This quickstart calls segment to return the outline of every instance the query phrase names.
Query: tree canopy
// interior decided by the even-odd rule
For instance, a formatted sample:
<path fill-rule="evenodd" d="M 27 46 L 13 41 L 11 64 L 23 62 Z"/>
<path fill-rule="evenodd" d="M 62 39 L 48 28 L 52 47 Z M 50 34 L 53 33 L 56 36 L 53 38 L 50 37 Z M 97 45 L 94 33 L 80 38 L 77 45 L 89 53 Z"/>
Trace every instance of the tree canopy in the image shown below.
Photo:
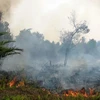
<path fill-rule="evenodd" d="M 15 47 L 7 47 L 6 44 L 8 44 L 12 42 L 13 42 L 15 41 L 7 40 L 3 40 L 1 41 L 0 42 L 0 59 L 1 59 L 9 55 L 20 54 L 22 52 L 19 52 L 23 50 Z M 9 33 L 6 32 L 0 32 L 0 37 Z"/>
<path fill-rule="evenodd" d="M 80 38 L 81 34 L 85 34 L 89 32 L 90 31 L 87 25 L 86 21 L 78 23 L 76 21 L 75 11 L 74 13 L 73 11 L 70 17 L 68 17 L 73 28 L 73 30 L 71 31 L 63 31 L 61 36 L 60 39 L 61 37 L 61 42 L 64 44 L 66 44 L 65 57 L 64 64 L 66 67 L 68 56 L 68 54 L 73 45 L 74 44 L 78 43 Z"/>

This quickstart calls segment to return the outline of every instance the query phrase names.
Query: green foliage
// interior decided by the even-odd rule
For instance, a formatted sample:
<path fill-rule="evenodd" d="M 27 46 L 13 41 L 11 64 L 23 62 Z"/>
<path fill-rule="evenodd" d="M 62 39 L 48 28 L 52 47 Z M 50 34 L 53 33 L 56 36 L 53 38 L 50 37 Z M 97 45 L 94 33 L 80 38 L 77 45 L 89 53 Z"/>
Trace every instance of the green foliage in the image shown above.
<path fill-rule="evenodd" d="M 8 34 L 7 32 L 0 32 L 0 36 Z"/>
<path fill-rule="evenodd" d="M 0 41 L 0 59 L 5 57 L 9 55 L 20 54 L 21 52 L 22 51 L 24 50 L 14 47 L 7 47 L 6 44 L 8 44 L 12 42 L 13 42 L 15 41 L 7 40 L 4 40 Z M 0 36 L 7 34 L 9 33 L 5 32 L 2 32 L 1 31 Z"/>
<path fill-rule="evenodd" d="M 16 95 L 18 96 L 4 96 L 2 100 L 32 100 L 30 99 L 26 96 L 20 95 Z"/>

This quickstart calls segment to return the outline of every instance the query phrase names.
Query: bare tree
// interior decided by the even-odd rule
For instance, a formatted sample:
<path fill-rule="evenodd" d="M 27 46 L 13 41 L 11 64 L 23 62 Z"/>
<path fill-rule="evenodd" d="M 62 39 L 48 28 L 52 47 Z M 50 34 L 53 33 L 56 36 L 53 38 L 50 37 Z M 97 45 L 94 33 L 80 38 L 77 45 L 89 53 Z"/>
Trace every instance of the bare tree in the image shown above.
<path fill-rule="evenodd" d="M 67 64 L 68 55 L 72 47 L 72 44 L 76 42 L 78 42 L 79 38 L 80 38 L 81 34 L 85 34 L 89 32 L 90 30 L 88 28 L 86 21 L 78 23 L 77 23 L 76 19 L 75 12 L 72 12 L 70 17 L 67 18 L 69 19 L 71 24 L 73 28 L 73 30 L 71 31 L 62 31 L 62 34 L 60 38 L 61 38 L 61 42 L 65 44 L 66 46 L 65 55 L 64 66 L 68 65 Z"/>

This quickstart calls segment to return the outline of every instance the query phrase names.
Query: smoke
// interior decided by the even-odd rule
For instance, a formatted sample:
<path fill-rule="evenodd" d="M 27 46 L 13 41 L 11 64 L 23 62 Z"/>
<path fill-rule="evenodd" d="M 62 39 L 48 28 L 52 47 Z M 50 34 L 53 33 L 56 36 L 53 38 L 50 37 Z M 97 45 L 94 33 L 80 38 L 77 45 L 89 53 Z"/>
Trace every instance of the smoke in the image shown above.
<path fill-rule="evenodd" d="M 85 87 L 95 87 L 100 81 L 99 77 L 100 75 L 100 66 L 99 68 L 100 62 L 100 43 L 95 41 L 96 40 L 91 40 L 87 42 L 85 42 L 83 41 L 74 46 L 72 50 L 71 48 L 68 58 L 68 62 L 67 66 L 64 66 L 63 63 L 65 55 L 65 49 L 66 45 L 58 43 L 47 41 L 49 40 L 44 40 L 44 35 L 37 32 L 31 32 L 31 30 L 29 29 L 27 30 L 22 30 L 18 36 L 16 37 L 16 41 L 15 45 L 20 48 L 24 49 L 24 52 L 21 53 L 21 55 L 16 55 L 7 57 L 4 61 L 2 68 L 5 70 L 18 70 L 25 69 L 27 76 L 28 79 L 35 80 L 41 80 L 42 82 L 42 84 L 41 85 L 47 88 L 54 89 L 60 88 L 64 89 L 69 88 L 80 88 L 84 86 Z"/>
<path fill-rule="evenodd" d="M 3 19 L 7 19 L 6 18 L 8 19 L 9 18 L 11 13 L 10 14 L 12 8 L 13 10 L 14 6 L 15 8 L 16 6 L 21 0 L 0 0 L 0 12 L 4 13 L 3 14 Z"/>
<path fill-rule="evenodd" d="M 62 26 L 64 29 L 67 25 L 65 21 L 66 17 L 61 17 L 63 16 L 67 16 L 66 14 L 70 8 L 68 5 L 66 8 L 66 4 L 62 4 L 56 9 L 52 12 L 52 9 L 49 8 L 44 10 L 42 6 L 48 6 L 38 1 L 34 3 L 35 6 L 33 6 L 32 1 L 30 3 L 30 7 L 28 7 L 20 5 L 19 8 L 16 8 L 16 13 L 13 14 L 14 16 L 11 16 L 11 28 L 15 30 L 13 32 L 22 28 L 26 27 L 26 25 L 31 26 L 30 22 L 34 23 L 33 27 L 35 31 L 39 30 L 40 31 L 46 33 L 46 35 L 41 34 L 37 32 L 31 32 L 31 30 L 30 29 L 21 31 L 14 41 L 16 41 L 15 45 L 20 48 L 24 49 L 24 52 L 21 53 L 21 55 L 11 56 L 7 57 L 4 61 L 2 68 L 4 70 L 18 70 L 25 69 L 28 79 L 39 80 L 43 82 L 42 86 L 53 89 L 60 88 L 66 89 L 67 88 L 77 88 L 85 86 L 86 87 L 92 87 L 98 85 L 96 84 L 100 82 L 99 76 L 100 78 L 100 43 L 98 42 L 97 41 L 95 46 L 95 41 L 83 42 L 82 42 L 78 44 L 72 49 L 70 51 L 68 58 L 68 65 L 63 67 L 63 63 L 65 55 L 65 51 L 66 45 L 49 41 L 44 39 L 47 35 L 49 39 L 56 38 L 56 35 L 54 35 L 54 31 L 55 29 L 59 30 Z M 5 18 L 10 17 L 11 9 L 14 13 L 15 9 L 14 8 L 16 4 L 18 4 L 20 0 L 15 0 L 17 1 L 11 0 L 7 0 L 3 1 L 0 1 L 0 8 L 2 12 L 3 10 L 4 16 Z M 83 14 L 88 16 L 91 12 L 90 11 L 87 15 L 88 10 L 85 14 L 84 10 L 84 6 L 83 9 Z M 84 3 L 84 5 L 86 4 L 85 10 L 86 10 L 88 5 L 84 0 L 80 6 Z M 26 6 L 29 2 L 30 1 L 26 0 L 25 4 Z M 81 14 L 82 14 L 81 9 L 80 11 L 79 6 L 76 7 L 76 9 L 79 9 Z M 91 18 L 92 22 L 93 24 L 95 20 L 92 20 L 95 18 Z M 50 9 L 50 13 L 45 12 Z M 78 5 L 78 2 L 80 0 L 77 0 L 76 4 Z M 34 10 L 32 9 L 28 9 L 32 7 L 33 8 L 34 7 Z M 92 9 L 96 10 L 94 6 Z M 28 24 L 23 24 L 23 22 L 25 22 Z M 93 25 L 92 23 L 93 27 L 94 29 L 94 23 Z M 14 21 L 13 22 L 13 17 L 14 17 Z M 36 6 L 35 3 L 37 4 Z M 72 5 L 74 4 L 73 2 Z M 91 5 L 92 7 L 92 2 Z M 37 8 L 36 10 L 35 7 Z M 31 19 L 34 18 L 33 20 Z"/>
<path fill-rule="evenodd" d="M 88 33 L 87 38 L 93 38 L 97 40 L 99 40 L 99 36 L 98 33 L 100 24 L 99 22 L 100 10 L 99 6 L 100 2 L 99 0 L 79 0 L 41 0 L 21 0 L 20 4 L 16 7 L 13 6 L 13 8 L 11 12 L 11 19 L 9 20 L 10 24 L 11 31 L 15 36 L 19 34 L 20 30 L 24 29 L 25 28 L 29 28 L 31 27 L 33 31 L 38 31 L 44 34 L 45 38 L 51 41 L 59 41 L 59 38 L 58 38 L 60 34 L 58 33 L 63 29 L 70 29 L 69 23 L 67 19 L 68 16 L 72 10 L 75 10 L 77 13 L 77 19 L 86 20 L 88 21 L 91 31 L 91 35 L 89 34 Z M 52 36 L 53 34 L 53 38 Z M 14 3 L 14 0 L 13 1 Z M 29 5 L 31 6 L 28 6 Z"/>

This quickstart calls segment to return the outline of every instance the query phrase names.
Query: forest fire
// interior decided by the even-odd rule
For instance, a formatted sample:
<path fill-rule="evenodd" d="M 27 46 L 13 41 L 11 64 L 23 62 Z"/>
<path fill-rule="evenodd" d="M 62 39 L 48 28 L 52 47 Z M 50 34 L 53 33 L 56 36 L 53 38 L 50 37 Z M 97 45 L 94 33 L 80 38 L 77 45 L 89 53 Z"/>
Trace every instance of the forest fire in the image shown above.
<path fill-rule="evenodd" d="M 21 80 L 16 87 L 20 87 L 25 86 L 25 84 L 24 80 Z"/>
<path fill-rule="evenodd" d="M 76 90 L 76 91 L 72 89 L 70 89 L 62 91 L 63 95 L 66 96 L 71 96 L 76 97 L 80 95 L 85 96 L 83 97 L 88 97 L 97 95 L 99 93 L 96 93 L 94 88 L 89 88 L 89 92 L 86 91 L 84 87 L 80 90 Z"/>
<path fill-rule="evenodd" d="M 95 90 L 94 88 L 89 88 L 87 91 L 84 87 L 80 90 L 69 89 L 61 91 L 61 95 L 62 94 L 67 97 L 70 96 L 74 97 L 78 97 L 80 95 L 87 98 L 90 97 L 96 96 L 98 94 Z M 25 86 L 25 81 L 23 79 L 19 80 L 18 79 L 17 77 L 14 77 L 13 80 L 12 80 L 7 84 L 10 88 L 11 87 L 15 86 L 16 88 Z M 43 91 L 46 91 L 45 87 L 44 89 L 43 87 Z M 47 91 L 49 95 L 50 93 L 51 95 L 50 91 Z"/>
<path fill-rule="evenodd" d="M 13 80 L 8 83 L 9 87 L 11 87 L 15 85 L 17 80 L 16 81 L 16 77 L 14 77 Z"/>
<path fill-rule="evenodd" d="M 15 78 L 14 76 L 13 80 L 10 81 L 7 85 L 10 87 L 17 86 L 15 87 L 20 87 L 25 86 L 25 84 L 24 80 L 18 81 L 16 76 Z"/>

